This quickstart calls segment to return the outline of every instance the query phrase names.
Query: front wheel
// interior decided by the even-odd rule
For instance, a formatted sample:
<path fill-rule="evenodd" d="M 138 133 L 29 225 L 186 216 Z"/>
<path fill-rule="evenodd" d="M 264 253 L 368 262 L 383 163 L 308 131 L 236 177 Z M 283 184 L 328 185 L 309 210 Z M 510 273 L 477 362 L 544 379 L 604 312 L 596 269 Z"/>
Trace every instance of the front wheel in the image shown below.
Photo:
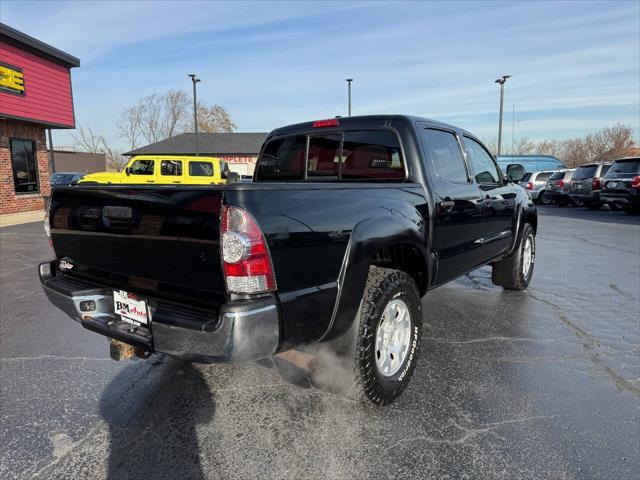
<path fill-rule="evenodd" d="M 422 317 L 422 311 L 419 293 L 415 282 L 407 273 L 397 270 L 372 266 L 369 271 L 360 313 L 355 354 L 355 381 L 353 387 L 357 396 L 377 405 L 386 405 L 395 400 L 407 387 L 416 365 L 420 348 Z"/>
<path fill-rule="evenodd" d="M 532 277 L 535 259 L 535 235 L 532 226 L 525 222 L 523 229 L 520 244 L 516 252 L 494 264 L 492 272 L 492 282 L 497 285 L 509 290 L 522 290 L 527 288 Z"/>

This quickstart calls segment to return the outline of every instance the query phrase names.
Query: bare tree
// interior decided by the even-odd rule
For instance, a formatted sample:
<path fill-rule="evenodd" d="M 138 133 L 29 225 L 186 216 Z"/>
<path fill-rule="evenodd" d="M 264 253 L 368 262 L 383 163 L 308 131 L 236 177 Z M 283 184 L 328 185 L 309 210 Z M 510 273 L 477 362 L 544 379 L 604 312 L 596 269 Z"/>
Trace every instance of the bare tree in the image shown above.
<path fill-rule="evenodd" d="M 164 95 L 165 109 L 163 119 L 164 123 L 163 126 L 165 138 L 169 138 L 186 129 L 188 122 L 188 95 L 183 91 L 175 90 L 171 90 Z"/>
<path fill-rule="evenodd" d="M 201 104 L 198 107 L 198 123 L 199 131 L 210 133 L 230 133 L 236 131 L 236 126 L 227 110 L 223 107 L 217 104 L 209 107 Z"/>
<path fill-rule="evenodd" d="M 513 145 L 511 154 L 518 155 L 523 155 L 532 153 L 535 149 L 536 145 L 532 141 L 525 137 L 521 137 L 515 141 Z"/>
<path fill-rule="evenodd" d="M 110 147 L 104 136 L 93 131 L 91 127 L 78 124 L 75 131 L 70 133 L 80 148 L 89 153 L 101 153 L 105 154 L 107 161 L 107 169 L 120 171 L 126 164 L 128 160 L 126 157 L 123 157 L 121 152 Z"/>
<path fill-rule="evenodd" d="M 131 107 L 125 108 L 122 113 L 118 127 L 120 137 L 126 139 L 130 150 L 132 150 L 138 147 L 140 138 L 142 134 L 142 125 L 143 109 L 141 103 L 139 103 Z"/>

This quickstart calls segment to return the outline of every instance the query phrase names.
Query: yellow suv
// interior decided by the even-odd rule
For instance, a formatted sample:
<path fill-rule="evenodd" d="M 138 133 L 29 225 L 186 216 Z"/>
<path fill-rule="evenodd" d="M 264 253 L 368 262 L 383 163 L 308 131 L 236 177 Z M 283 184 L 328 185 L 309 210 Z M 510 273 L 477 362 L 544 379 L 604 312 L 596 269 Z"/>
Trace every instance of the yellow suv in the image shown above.
<path fill-rule="evenodd" d="M 147 183 L 166 184 L 226 184 L 229 171 L 227 163 L 215 157 L 141 155 L 132 157 L 123 172 L 103 172 L 85 175 L 78 183 L 82 184 L 91 183 L 143 184 Z"/>

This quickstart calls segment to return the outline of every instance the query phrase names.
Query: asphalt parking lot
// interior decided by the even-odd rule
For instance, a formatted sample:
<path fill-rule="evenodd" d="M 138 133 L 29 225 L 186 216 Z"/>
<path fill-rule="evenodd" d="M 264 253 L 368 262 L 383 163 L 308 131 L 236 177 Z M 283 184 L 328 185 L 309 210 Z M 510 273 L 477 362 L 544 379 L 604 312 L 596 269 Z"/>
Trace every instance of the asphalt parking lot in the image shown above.
<path fill-rule="evenodd" d="M 237 366 L 184 364 L 158 354 L 146 361 L 114 362 L 109 359 L 106 339 L 86 331 L 48 303 L 40 288 L 35 266 L 52 255 L 39 222 L 0 229 L 0 451 L 0 479 L 98 478 L 129 479 L 268 478 L 461 478 L 638 479 L 640 473 L 640 218 L 619 212 L 552 207 L 541 207 L 535 274 L 528 292 L 506 292 L 490 283 L 490 270 L 482 269 L 429 293 L 424 299 L 425 322 L 422 355 L 410 389 L 391 407 L 371 409 L 315 388 L 301 388 L 284 382 L 274 370 L 255 364 Z"/>

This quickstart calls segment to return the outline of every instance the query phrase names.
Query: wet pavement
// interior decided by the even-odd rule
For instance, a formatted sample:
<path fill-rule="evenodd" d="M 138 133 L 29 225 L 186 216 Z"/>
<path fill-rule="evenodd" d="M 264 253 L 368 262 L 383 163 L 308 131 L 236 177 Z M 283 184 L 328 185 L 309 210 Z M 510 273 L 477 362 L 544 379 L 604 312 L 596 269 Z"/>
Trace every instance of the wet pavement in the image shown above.
<path fill-rule="evenodd" d="M 411 385 L 395 405 L 374 410 L 315 388 L 301 388 L 284 382 L 275 370 L 256 364 L 237 366 L 185 364 L 157 354 L 147 361 L 111 362 L 105 338 L 87 331 L 48 304 L 37 279 L 35 266 L 52 255 L 39 223 L 0 228 L 0 479 L 64 478 L 75 479 L 322 478 L 458 478 L 638 479 L 640 468 L 640 217 L 618 212 L 542 207 L 533 282 L 527 292 L 507 292 L 492 285 L 486 267 L 432 292 L 424 298 L 425 325 L 421 357 Z"/>

